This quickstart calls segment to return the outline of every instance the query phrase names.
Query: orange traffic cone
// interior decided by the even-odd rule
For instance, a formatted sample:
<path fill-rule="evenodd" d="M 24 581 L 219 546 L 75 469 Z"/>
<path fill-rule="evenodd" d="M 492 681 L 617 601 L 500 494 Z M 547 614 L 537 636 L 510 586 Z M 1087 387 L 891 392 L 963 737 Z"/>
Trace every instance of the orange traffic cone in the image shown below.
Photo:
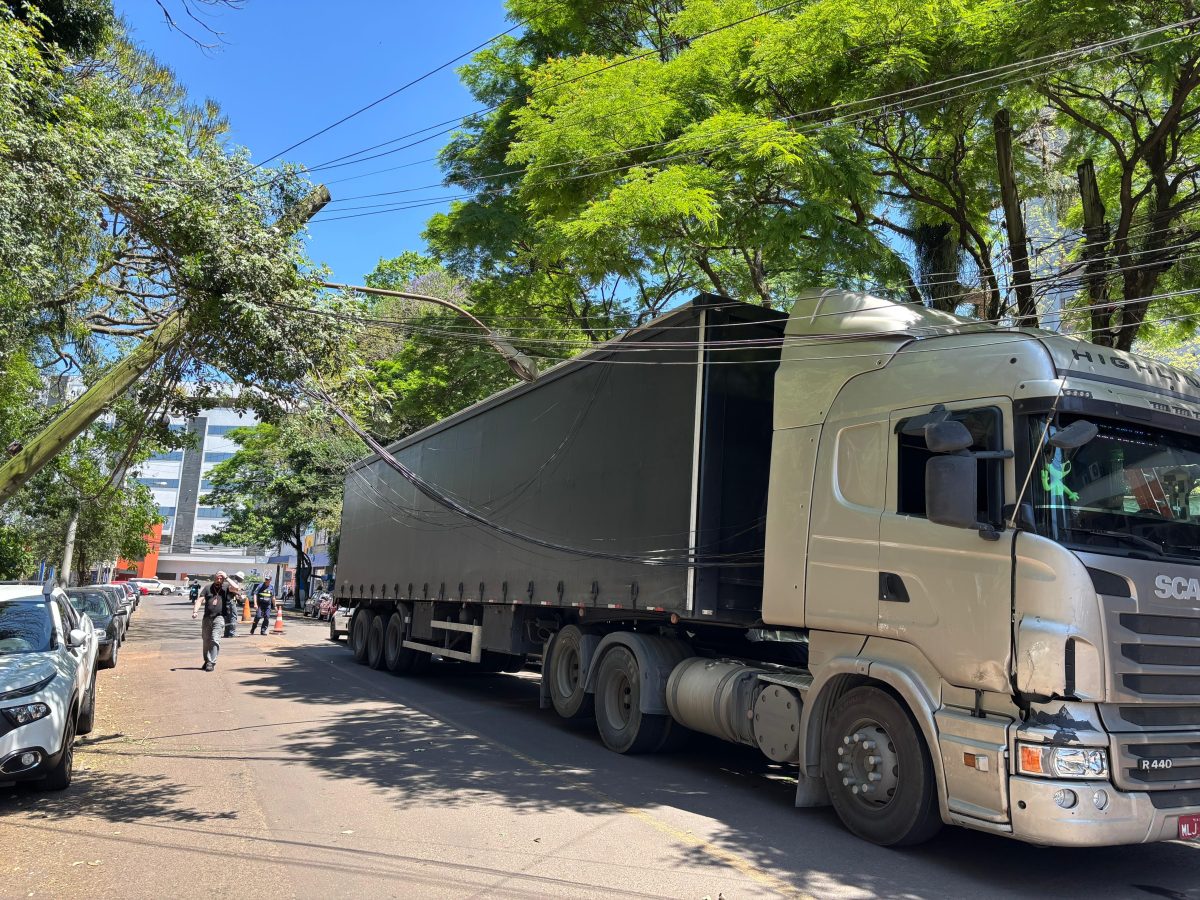
<path fill-rule="evenodd" d="M 251 622 L 251 609 L 248 594 L 245 598 L 241 621 L 243 623 L 247 623 Z"/>
<path fill-rule="evenodd" d="M 282 604 L 276 604 L 277 614 L 272 631 L 273 634 L 280 634 L 284 633 L 284 628 L 282 612 Z"/>

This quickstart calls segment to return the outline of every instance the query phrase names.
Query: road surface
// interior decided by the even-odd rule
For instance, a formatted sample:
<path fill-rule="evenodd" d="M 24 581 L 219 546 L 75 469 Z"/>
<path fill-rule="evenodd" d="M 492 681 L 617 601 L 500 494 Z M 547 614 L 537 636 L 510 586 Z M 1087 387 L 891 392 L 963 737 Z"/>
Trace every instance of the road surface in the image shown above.
<path fill-rule="evenodd" d="M 830 810 L 794 810 L 789 770 L 740 749 L 703 738 L 670 756 L 622 758 L 605 750 L 592 730 L 567 730 L 551 711 L 539 710 L 534 675 L 467 676 L 447 668 L 419 679 L 403 679 L 356 664 L 345 646 L 328 643 L 326 626 L 293 617 L 284 634 L 226 639 L 216 672 L 200 672 L 200 638 L 185 598 L 144 598 L 116 670 L 100 672 L 97 728 L 79 744 L 75 785 L 59 795 L 18 788 L 0 789 L 0 897 L 284 897 L 683 898 L 818 897 L 822 898 L 1151 897 L 1200 900 L 1200 848 L 1179 843 L 1085 851 L 1036 848 L 951 828 L 927 845 L 900 853 L 868 845 L 845 833 Z"/>

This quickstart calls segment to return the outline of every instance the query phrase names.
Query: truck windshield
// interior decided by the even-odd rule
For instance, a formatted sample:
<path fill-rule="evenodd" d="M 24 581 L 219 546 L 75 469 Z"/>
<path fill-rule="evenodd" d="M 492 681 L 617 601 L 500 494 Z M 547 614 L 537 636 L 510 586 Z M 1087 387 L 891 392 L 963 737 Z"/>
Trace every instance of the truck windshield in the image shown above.
<path fill-rule="evenodd" d="M 1095 438 L 1076 450 L 1062 450 L 1042 443 L 1046 417 L 1030 418 L 1030 440 L 1035 449 L 1030 490 L 1038 533 L 1068 545 L 1121 555 L 1169 558 L 1192 562 L 1200 562 L 1200 438 L 1137 424 L 1086 416 L 1099 430 Z M 1050 435 L 1079 417 L 1063 414 L 1050 426 Z"/>

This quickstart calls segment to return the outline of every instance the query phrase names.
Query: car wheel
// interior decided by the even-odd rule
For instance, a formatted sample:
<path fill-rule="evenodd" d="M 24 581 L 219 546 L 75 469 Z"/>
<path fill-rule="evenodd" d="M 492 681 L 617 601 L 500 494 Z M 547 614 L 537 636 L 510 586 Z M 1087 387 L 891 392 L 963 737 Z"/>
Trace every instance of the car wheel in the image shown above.
<path fill-rule="evenodd" d="M 59 762 L 42 781 L 34 784 L 48 790 L 63 790 L 69 787 L 72 781 L 74 754 L 74 743 L 76 732 L 75 716 L 69 716 L 63 739 L 63 747 Z"/>
<path fill-rule="evenodd" d="M 86 735 L 94 729 L 96 694 L 96 674 L 94 669 L 87 694 L 86 700 L 79 713 L 76 733 L 80 735 Z"/>
<path fill-rule="evenodd" d="M 160 592 L 161 595 L 165 596 L 170 594 L 171 592 L 169 588 L 163 588 Z"/>
<path fill-rule="evenodd" d="M 934 774 L 929 752 L 909 712 L 889 693 L 874 687 L 864 686 L 853 689 L 841 698 L 825 726 L 821 766 L 833 807 L 846 827 L 861 838 L 885 846 L 915 845 L 933 836 L 941 827 Z"/>
<path fill-rule="evenodd" d="M 120 645 L 120 639 L 114 639 L 112 644 L 111 654 L 109 660 L 101 666 L 106 669 L 110 669 L 115 668 L 117 664 Z"/>

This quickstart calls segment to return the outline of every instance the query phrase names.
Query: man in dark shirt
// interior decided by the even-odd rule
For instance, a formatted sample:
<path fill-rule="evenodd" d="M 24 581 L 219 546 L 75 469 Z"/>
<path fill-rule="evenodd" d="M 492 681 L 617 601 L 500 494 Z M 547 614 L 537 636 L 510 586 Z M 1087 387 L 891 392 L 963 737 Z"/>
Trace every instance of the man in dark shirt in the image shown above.
<path fill-rule="evenodd" d="M 270 577 L 268 576 L 254 593 L 256 606 L 251 631 L 253 635 L 261 620 L 262 626 L 261 634 L 266 635 L 273 603 L 273 597 Z"/>
<path fill-rule="evenodd" d="M 225 626 L 223 612 L 226 604 L 230 602 L 231 593 L 227 581 L 227 574 L 220 570 L 214 576 L 212 582 L 202 590 L 193 605 L 192 619 L 196 619 L 203 608 L 202 629 L 204 671 L 212 671 L 215 667 L 220 647 L 220 638 Z"/>

